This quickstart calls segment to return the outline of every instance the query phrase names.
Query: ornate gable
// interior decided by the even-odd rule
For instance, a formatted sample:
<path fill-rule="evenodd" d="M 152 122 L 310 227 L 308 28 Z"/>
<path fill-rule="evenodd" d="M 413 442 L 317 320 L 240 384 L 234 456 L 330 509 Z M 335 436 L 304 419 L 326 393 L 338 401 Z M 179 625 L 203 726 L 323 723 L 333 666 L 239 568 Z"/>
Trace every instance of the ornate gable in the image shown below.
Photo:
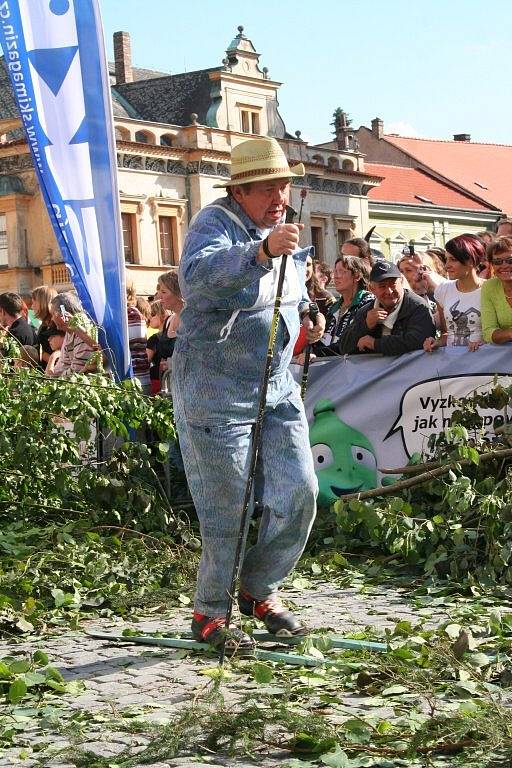
<path fill-rule="evenodd" d="M 259 58 L 260 57 L 252 43 L 243 33 L 244 27 L 238 25 L 238 35 L 231 42 L 226 51 L 226 57 L 223 61 L 224 69 L 232 73 L 262 79 L 267 79 L 268 73 L 267 69 L 260 70 L 258 66 Z"/>

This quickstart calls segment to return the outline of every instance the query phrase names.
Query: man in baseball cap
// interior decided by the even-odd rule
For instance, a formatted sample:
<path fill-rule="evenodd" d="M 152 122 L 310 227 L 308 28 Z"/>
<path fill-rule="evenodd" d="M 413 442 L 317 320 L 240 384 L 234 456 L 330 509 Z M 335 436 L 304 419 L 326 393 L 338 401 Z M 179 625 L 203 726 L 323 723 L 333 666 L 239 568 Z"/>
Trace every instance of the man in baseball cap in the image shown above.
<path fill-rule="evenodd" d="M 373 352 L 394 356 L 422 348 L 425 339 L 435 334 L 434 322 L 427 302 L 411 291 L 405 290 L 401 273 L 396 264 L 384 260 L 375 262 L 371 270 L 369 288 L 375 296 L 375 302 L 366 305 L 357 312 L 351 324 L 346 328 L 339 341 L 339 350 L 341 354 L 350 354 Z"/>
<path fill-rule="evenodd" d="M 288 369 L 301 320 L 310 343 L 321 339 L 325 324 L 322 315 L 314 326 L 307 314 L 310 302 L 305 289 L 305 262 L 312 249 L 298 247 L 302 224 L 284 223 L 292 178 L 305 175 L 302 163 L 290 167 L 280 144 L 273 138 L 263 137 L 243 141 L 232 149 L 230 179 L 215 186 L 227 188 L 228 195 L 203 208 L 191 223 L 182 254 L 179 273 L 181 291 L 185 302 L 173 358 L 173 407 L 188 482 L 200 523 L 202 546 L 192 625 L 194 638 L 218 648 L 225 642 L 227 651 L 252 648 L 252 638 L 235 625 L 226 632 L 225 622 L 251 451 L 252 436 L 276 296 L 277 280 L 282 254 L 290 255 L 288 259 L 255 477 L 254 496 L 262 512 L 257 542 L 245 552 L 241 565 L 238 603 L 241 614 L 256 616 L 274 634 L 304 634 L 303 623 L 280 603 L 277 588 L 295 565 L 304 548 L 315 515 L 317 484 L 308 438 L 308 428 L 298 388 Z"/>

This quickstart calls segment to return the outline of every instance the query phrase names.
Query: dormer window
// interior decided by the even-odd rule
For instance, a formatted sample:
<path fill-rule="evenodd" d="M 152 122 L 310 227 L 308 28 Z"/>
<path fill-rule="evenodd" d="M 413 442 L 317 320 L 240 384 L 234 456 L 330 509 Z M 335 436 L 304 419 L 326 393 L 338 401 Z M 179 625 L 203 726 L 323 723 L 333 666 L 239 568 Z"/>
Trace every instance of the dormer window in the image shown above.
<path fill-rule="evenodd" d="M 260 123 L 259 114 L 257 111 L 246 109 L 240 109 L 241 121 L 241 132 L 245 133 L 256 134 L 260 135 Z"/>

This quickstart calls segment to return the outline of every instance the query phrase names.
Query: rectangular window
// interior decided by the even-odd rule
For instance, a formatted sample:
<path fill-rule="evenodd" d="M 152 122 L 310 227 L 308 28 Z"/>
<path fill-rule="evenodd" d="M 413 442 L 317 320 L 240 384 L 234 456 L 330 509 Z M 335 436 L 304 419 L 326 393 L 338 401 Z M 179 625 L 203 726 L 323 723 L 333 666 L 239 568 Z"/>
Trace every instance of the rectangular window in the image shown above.
<path fill-rule="evenodd" d="M 252 133 L 254 134 L 258 134 L 258 136 L 260 132 L 259 121 L 259 116 L 257 112 L 252 112 L 251 114 L 252 128 Z"/>
<path fill-rule="evenodd" d="M 315 249 L 315 259 L 323 260 L 323 226 L 311 226 L 311 243 Z"/>
<path fill-rule="evenodd" d="M 339 229 L 337 230 L 338 240 L 338 253 L 341 253 L 341 248 L 344 242 L 351 238 L 351 234 L 350 230 L 346 229 Z"/>
<path fill-rule="evenodd" d="M 241 129 L 243 133 L 260 134 L 260 125 L 259 116 L 258 112 L 254 111 L 246 110 L 241 110 Z"/>
<path fill-rule="evenodd" d="M 159 216 L 159 233 L 160 249 L 161 263 L 167 265 L 175 265 L 176 263 L 173 238 L 173 218 L 169 216 Z"/>
<path fill-rule="evenodd" d="M 8 266 L 8 246 L 7 242 L 6 219 L 6 214 L 0 214 L 0 267 L 4 266 Z"/>
<path fill-rule="evenodd" d="M 133 243 L 133 214 L 125 213 L 121 213 L 123 241 L 124 257 L 126 263 L 135 263 L 135 257 Z"/>

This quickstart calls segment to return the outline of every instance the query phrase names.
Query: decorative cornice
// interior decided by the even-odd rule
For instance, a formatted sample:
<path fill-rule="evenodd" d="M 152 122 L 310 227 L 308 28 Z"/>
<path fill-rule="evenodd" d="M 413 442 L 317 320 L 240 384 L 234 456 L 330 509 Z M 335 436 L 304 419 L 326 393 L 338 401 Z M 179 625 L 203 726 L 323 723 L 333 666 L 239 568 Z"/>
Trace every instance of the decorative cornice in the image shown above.
<path fill-rule="evenodd" d="M 33 168 L 32 158 L 30 154 L 17 154 L 15 155 L 8 155 L 0 156 L 0 173 L 13 173 L 25 171 Z"/>
<path fill-rule="evenodd" d="M 325 178 L 311 174 L 307 174 L 304 180 L 300 184 L 296 184 L 294 179 L 294 186 L 305 186 L 316 192 L 335 194 L 361 196 L 365 196 L 372 187 L 368 187 L 360 183 Z"/>
<path fill-rule="evenodd" d="M 146 171 L 155 173 L 181 176 L 194 175 L 198 174 L 224 178 L 229 178 L 230 170 L 228 164 L 199 159 L 187 161 L 186 157 L 179 159 L 168 159 L 152 157 L 147 157 L 141 154 L 123 153 L 117 153 L 117 164 L 120 169 Z"/>
<path fill-rule="evenodd" d="M 187 154 L 190 150 L 189 148 L 175 147 L 166 147 L 162 145 L 157 145 L 134 142 L 123 140 L 116 140 L 116 144 L 118 151 L 123 151 L 127 153 L 134 153 L 139 154 L 143 153 L 151 156 L 156 155 L 164 158 L 175 157 L 177 158 L 182 157 Z"/>
<path fill-rule="evenodd" d="M 380 214 L 398 219 L 403 219 L 411 216 L 421 219 L 430 219 L 434 216 L 438 217 L 443 215 L 450 218 L 471 219 L 477 219 L 489 221 L 497 221 L 502 213 L 498 211 L 475 209 L 452 208 L 445 206 L 439 206 L 422 204 L 417 206 L 406 203 L 402 203 L 379 201 L 368 199 L 369 212 L 376 214 Z"/>
<path fill-rule="evenodd" d="M 121 169 L 142 171 L 179 176 L 202 175 L 225 179 L 230 177 L 230 152 L 210 149 L 156 146 L 124 141 L 117 141 L 117 166 Z M 329 175 L 309 173 L 304 177 L 292 177 L 291 181 L 294 187 L 308 187 L 312 190 L 329 194 L 366 196 L 371 189 L 380 182 L 380 178 L 356 171 L 352 172 L 327 168 L 308 162 L 307 168 L 321 169 Z M 3 154 L 0 145 L 0 173 L 19 173 L 33 168 L 32 158 L 28 150 L 15 153 Z"/>
<path fill-rule="evenodd" d="M 241 73 L 234 73 L 224 69 L 219 69 L 209 73 L 210 80 L 214 81 L 220 79 L 234 83 L 264 87 L 274 90 L 278 89 L 282 84 L 281 82 L 262 78 L 255 77 Z"/>

